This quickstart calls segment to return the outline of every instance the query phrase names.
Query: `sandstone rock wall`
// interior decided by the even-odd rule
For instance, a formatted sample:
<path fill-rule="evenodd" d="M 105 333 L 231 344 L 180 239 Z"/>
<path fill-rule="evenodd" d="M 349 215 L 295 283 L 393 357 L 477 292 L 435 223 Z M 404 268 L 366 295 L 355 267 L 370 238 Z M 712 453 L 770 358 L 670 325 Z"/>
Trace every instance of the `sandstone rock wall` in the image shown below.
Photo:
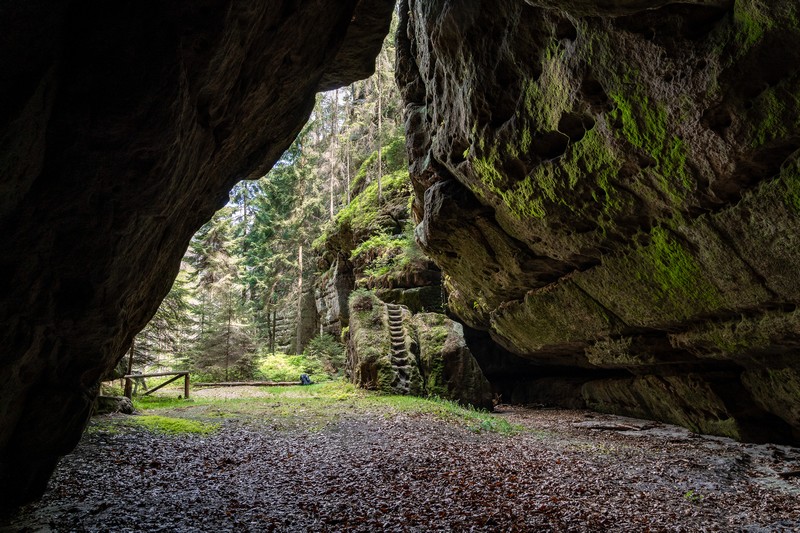
<path fill-rule="evenodd" d="M 338 339 L 341 335 L 343 327 L 347 327 L 349 319 L 348 310 L 348 298 L 355 286 L 355 277 L 350 263 L 340 253 L 334 260 L 332 265 L 315 280 L 314 285 L 317 312 L 323 332 L 331 334 Z"/>
<path fill-rule="evenodd" d="M 226 201 L 229 188 L 238 180 L 262 176 L 287 148 L 310 114 L 317 89 L 343 85 L 372 73 L 374 59 L 388 30 L 393 2 L 385 0 L 301 1 L 206 0 L 153 3 L 60 1 L 5 3 L 0 9 L 0 102 L 0 329 L 0 501 L 7 503 L 29 498 L 41 491 L 59 456 L 74 447 L 89 416 L 100 376 L 107 373 L 157 308 L 171 284 L 192 234 Z"/>
<path fill-rule="evenodd" d="M 407 143 L 415 195 L 416 239 L 446 274 L 450 308 L 471 327 L 489 332 L 499 345 L 537 364 L 552 383 L 541 388 L 595 408 L 680 423 L 697 430 L 747 439 L 800 442 L 797 334 L 798 275 L 800 104 L 800 5 L 788 0 L 765 3 L 749 0 L 694 2 L 500 0 L 492 3 L 407 0 L 401 11 L 397 77 L 406 102 Z M 567 388 L 551 385 L 559 372 Z"/>
<path fill-rule="evenodd" d="M 284 353 L 292 353 L 296 345 L 296 336 L 297 332 L 296 321 L 296 311 L 292 310 L 287 310 L 277 315 L 275 321 L 275 339 L 276 351 Z"/>
<path fill-rule="evenodd" d="M 412 316 L 410 322 L 413 329 L 418 350 L 418 362 L 426 394 L 451 399 L 480 408 L 489 410 L 493 408 L 493 398 L 491 386 L 477 362 L 465 340 L 463 326 L 439 313 L 419 313 Z"/>
<path fill-rule="evenodd" d="M 362 387 L 393 394 L 405 394 L 440 397 L 486 409 L 493 409 L 491 386 L 466 343 L 462 326 L 439 313 L 411 313 L 408 308 L 382 302 L 374 293 L 361 291 L 354 294 L 350 302 L 350 323 L 348 349 L 348 374 L 352 382 Z"/>

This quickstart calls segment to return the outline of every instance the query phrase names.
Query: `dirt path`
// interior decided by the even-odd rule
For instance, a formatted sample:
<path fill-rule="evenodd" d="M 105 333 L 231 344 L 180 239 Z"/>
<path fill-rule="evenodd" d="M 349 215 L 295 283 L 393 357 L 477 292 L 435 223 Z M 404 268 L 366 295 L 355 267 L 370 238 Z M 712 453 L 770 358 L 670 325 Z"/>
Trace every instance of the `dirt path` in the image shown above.
<path fill-rule="evenodd" d="M 800 469 L 800 448 L 743 445 L 724 439 L 699 437 L 674 427 L 577 411 L 506 408 L 498 415 L 528 428 L 514 435 L 479 432 L 429 414 L 382 409 L 366 412 L 347 408 L 322 426 L 309 429 L 261 414 L 257 417 L 222 417 L 220 430 L 211 435 L 162 436 L 137 427 L 113 425 L 114 419 L 97 418 L 75 452 L 62 461 L 43 499 L 0 521 L 0 531 L 624 531 L 800 531 L 800 478 L 781 478 L 778 473 Z"/>

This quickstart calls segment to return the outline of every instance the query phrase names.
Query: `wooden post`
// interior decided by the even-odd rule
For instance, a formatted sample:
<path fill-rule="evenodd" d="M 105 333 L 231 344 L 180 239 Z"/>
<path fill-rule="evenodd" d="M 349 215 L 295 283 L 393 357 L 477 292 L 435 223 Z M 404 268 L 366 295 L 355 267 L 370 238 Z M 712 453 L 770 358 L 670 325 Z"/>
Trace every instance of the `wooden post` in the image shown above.
<path fill-rule="evenodd" d="M 190 393 L 190 377 L 189 373 L 186 373 L 185 377 L 184 390 L 184 399 L 189 399 Z"/>

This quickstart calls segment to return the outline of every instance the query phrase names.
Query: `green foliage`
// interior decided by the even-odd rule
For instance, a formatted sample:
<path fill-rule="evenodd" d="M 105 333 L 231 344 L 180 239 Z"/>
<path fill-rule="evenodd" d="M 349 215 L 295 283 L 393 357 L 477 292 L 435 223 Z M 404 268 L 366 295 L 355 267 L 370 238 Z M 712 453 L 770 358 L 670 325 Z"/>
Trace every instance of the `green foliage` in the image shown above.
<path fill-rule="evenodd" d="M 306 347 L 303 355 L 310 360 L 318 361 L 327 375 L 337 375 L 343 370 L 345 359 L 344 347 L 334 336 L 324 333 L 313 338 Z"/>
<path fill-rule="evenodd" d="M 399 235 L 395 235 L 383 233 L 379 233 L 360 243 L 351 253 L 350 257 L 351 261 L 357 261 L 366 257 L 374 257 L 395 250 L 402 250 L 405 240 L 404 234 Z"/>
<path fill-rule="evenodd" d="M 355 232 L 367 234 L 377 230 L 377 224 L 381 213 L 378 198 L 378 181 L 374 181 L 367 186 L 363 192 L 353 199 L 349 205 L 339 212 L 336 218 L 337 226 L 348 226 Z M 410 194 L 408 172 L 404 170 L 399 170 L 387 175 L 382 178 L 382 194 L 386 202 L 398 197 L 406 198 Z"/>
<path fill-rule="evenodd" d="M 220 426 L 216 424 L 210 424 L 188 419 L 167 417 L 158 415 L 145 415 L 132 418 L 133 422 L 146 428 L 151 431 L 170 435 L 191 434 L 207 435 L 216 431 Z"/>
<path fill-rule="evenodd" d="M 268 424 L 273 428 L 302 428 L 307 431 L 315 431 L 324 428 L 344 414 L 359 411 L 387 417 L 415 415 L 435 417 L 445 423 L 465 427 L 477 433 L 494 433 L 510 435 L 525 431 L 522 426 L 511 424 L 499 416 L 435 397 L 428 399 L 406 396 L 383 395 L 357 388 L 343 379 L 309 386 L 258 388 L 258 397 L 222 398 L 201 398 L 190 402 L 148 397 L 144 402 L 137 401 L 137 408 L 144 404 L 150 413 L 145 416 L 92 420 L 92 426 L 99 426 L 104 431 L 125 430 L 142 419 L 146 421 L 142 424 L 156 431 L 172 434 L 209 434 L 217 429 L 218 425 L 206 422 L 210 418 L 222 418 L 257 424 Z"/>
<path fill-rule="evenodd" d="M 687 501 L 694 504 L 700 503 L 704 498 L 704 496 L 695 492 L 693 489 L 691 489 L 684 493 L 683 498 Z"/>
<path fill-rule="evenodd" d="M 137 411 L 142 411 L 147 410 L 180 407 L 194 403 L 195 399 L 185 399 L 181 398 L 151 395 L 152 396 L 140 396 L 132 398 L 132 403 Z M 160 393 L 162 391 L 157 391 L 156 394 Z"/>
<path fill-rule="evenodd" d="M 382 148 L 382 171 L 384 175 L 393 173 L 398 171 L 407 170 L 407 159 L 405 151 L 405 137 L 402 131 L 398 131 Z M 354 177 L 351 181 L 350 190 L 355 194 L 360 193 L 367 181 L 374 181 L 378 173 L 377 165 L 378 161 L 378 153 L 377 149 L 369 154 L 360 165 Z"/>
<path fill-rule="evenodd" d="M 380 233 L 363 242 L 352 252 L 351 259 L 362 271 L 363 278 L 357 284 L 369 284 L 380 278 L 400 277 L 426 259 L 416 243 L 413 234 L 413 225 L 408 221 L 403 233 L 394 235 L 385 233 Z"/>
<path fill-rule="evenodd" d="M 375 306 L 379 304 L 373 292 L 363 288 L 358 288 L 350 293 L 349 298 L 349 306 L 353 311 L 360 312 L 372 311 Z"/>
<path fill-rule="evenodd" d="M 459 424 L 464 426 L 476 433 L 497 433 L 507 435 L 517 434 L 523 430 L 522 426 L 511 424 L 504 419 L 490 413 L 476 409 L 471 406 L 462 406 L 456 402 L 433 396 L 427 399 L 411 396 L 366 396 L 364 403 L 375 403 L 389 406 L 400 412 L 411 412 L 432 415 L 446 422 Z"/>
<path fill-rule="evenodd" d="M 279 353 L 263 356 L 258 366 L 258 373 L 260 378 L 269 381 L 299 381 L 301 374 L 305 373 L 309 375 L 313 381 L 317 381 L 329 378 L 325 371 L 323 365 L 318 359 L 304 355 L 290 355 Z"/>

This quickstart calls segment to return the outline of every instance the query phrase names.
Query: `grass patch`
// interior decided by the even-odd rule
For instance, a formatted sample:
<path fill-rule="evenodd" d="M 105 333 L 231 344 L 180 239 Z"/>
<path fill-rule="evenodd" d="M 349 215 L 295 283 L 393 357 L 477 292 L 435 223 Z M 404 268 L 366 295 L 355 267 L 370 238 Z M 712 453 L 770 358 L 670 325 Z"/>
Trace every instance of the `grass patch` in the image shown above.
<path fill-rule="evenodd" d="M 320 361 L 307 355 L 290 355 L 279 353 L 272 355 L 264 355 L 261 359 L 258 365 L 258 375 L 268 381 L 294 381 L 299 382 L 301 374 L 305 373 L 309 375 L 311 379 L 315 381 L 328 378 Z"/>
<path fill-rule="evenodd" d="M 372 403 L 377 406 L 385 406 L 399 412 L 433 415 L 447 422 L 463 425 L 471 431 L 478 433 L 486 432 L 513 435 L 521 432 L 524 428 L 519 425 L 512 424 L 504 419 L 485 411 L 478 410 L 470 406 L 463 406 L 451 400 L 442 399 L 438 397 L 424 398 L 394 395 L 390 396 L 371 394 L 362 401 L 365 405 Z"/>
<path fill-rule="evenodd" d="M 151 431 L 170 435 L 193 434 L 207 435 L 216 431 L 220 426 L 216 424 L 211 424 L 189 419 L 168 417 L 157 415 L 143 415 L 132 419 L 134 423 L 143 426 Z"/>
<path fill-rule="evenodd" d="M 220 426 L 209 421 L 224 419 L 237 423 L 266 425 L 278 430 L 303 429 L 310 431 L 318 431 L 344 417 L 379 417 L 390 418 L 400 413 L 433 416 L 445 422 L 464 427 L 477 433 L 517 434 L 523 430 L 522 426 L 511 424 L 501 417 L 437 397 L 427 399 L 409 396 L 387 395 L 361 389 L 342 379 L 308 386 L 260 388 L 258 397 L 222 398 L 199 398 L 188 400 L 160 397 L 145 397 L 134 400 L 135 408 L 148 413 L 142 416 L 128 417 L 103 423 L 96 431 L 113 431 L 115 425 L 142 425 L 150 430 L 167 434 L 210 434 Z"/>
<path fill-rule="evenodd" d="M 183 407 L 194 404 L 196 400 L 161 396 L 139 396 L 133 398 L 132 401 L 135 409 L 141 411 L 155 409 L 166 409 L 179 407 Z"/>

